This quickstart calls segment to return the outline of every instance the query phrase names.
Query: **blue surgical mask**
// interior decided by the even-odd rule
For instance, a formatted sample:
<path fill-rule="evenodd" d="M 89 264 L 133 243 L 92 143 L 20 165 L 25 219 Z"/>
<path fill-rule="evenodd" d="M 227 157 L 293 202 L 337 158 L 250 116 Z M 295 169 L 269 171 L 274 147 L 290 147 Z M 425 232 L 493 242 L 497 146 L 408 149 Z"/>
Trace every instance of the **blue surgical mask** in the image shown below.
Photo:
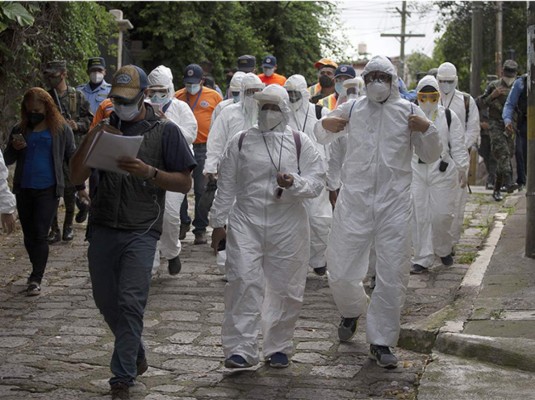
<path fill-rule="evenodd" d="M 232 98 L 234 103 L 238 103 L 240 99 L 240 92 L 231 92 Z"/>
<path fill-rule="evenodd" d="M 340 96 L 344 96 L 346 92 L 346 90 L 343 85 L 343 82 L 336 82 L 335 85 L 335 90 Z"/>
<path fill-rule="evenodd" d="M 201 85 L 199 84 L 186 84 L 186 89 L 188 92 L 189 93 L 193 95 L 197 94 L 200 90 L 201 89 Z"/>
<path fill-rule="evenodd" d="M 157 93 L 150 97 L 150 102 L 154 104 L 166 104 L 169 100 L 170 99 L 166 96 L 168 95 L 161 96 L 163 95 Z"/>

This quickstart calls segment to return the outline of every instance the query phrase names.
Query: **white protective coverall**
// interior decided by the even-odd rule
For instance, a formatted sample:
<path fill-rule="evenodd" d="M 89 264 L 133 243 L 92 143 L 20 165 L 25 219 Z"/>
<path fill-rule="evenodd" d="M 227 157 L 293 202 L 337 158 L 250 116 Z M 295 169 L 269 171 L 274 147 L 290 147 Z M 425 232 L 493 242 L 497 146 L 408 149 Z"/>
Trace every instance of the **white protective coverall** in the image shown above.
<path fill-rule="evenodd" d="M 227 144 L 232 137 L 239 132 L 251 128 L 256 122 L 256 118 L 251 118 L 251 113 L 258 113 L 256 101 L 252 96 L 246 96 L 245 93 L 248 89 L 262 90 L 265 86 L 257 75 L 252 73 L 248 73 L 241 79 L 240 98 L 240 102 L 230 105 L 222 110 L 219 116 L 213 123 L 210 129 L 207 142 L 207 156 L 203 171 L 204 175 L 210 173 L 217 174 L 219 162 L 223 154 Z"/>
<path fill-rule="evenodd" d="M 308 213 L 310 228 L 310 256 L 309 265 L 313 268 L 320 268 L 326 266 L 325 252 L 327 248 L 328 237 L 332 220 L 332 207 L 329 201 L 329 193 L 325 187 L 318 197 L 305 199 L 304 203 Z M 327 168 L 328 146 L 317 143 L 314 133 L 314 127 L 317 120 L 316 115 L 316 106 L 309 102 L 310 96 L 305 78 L 301 75 L 292 75 L 286 81 L 284 87 L 287 91 L 301 92 L 302 98 L 294 103 L 289 103 L 292 110 L 289 122 L 289 126 L 293 129 L 305 133 L 316 145 L 318 151 L 322 157 L 322 161 L 325 169 Z M 326 115 L 328 111 L 323 107 L 321 115 Z"/>
<path fill-rule="evenodd" d="M 456 89 L 458 81 L 456 68 L 452 63 L 446 62 L 439 66 L 437 76 L 441 97 L 441 105 L 451 110 L 456 114 L 464 128 L 464 139 L 466 151 L 469 152 L 472 146 L 477 143 L 480 135 L 480 121 L 479 112 L 475 100 L 469 95 L 468 119 L 466 115 L 465 96 L 461 91 Z M 452 225 L 452 232 L 454 240 L 454 245 L 458 243 L 461 235 L 464 218 L 464 212 L 468 196 L 468 191 L 467 187 L 462 188 L 461 185 L 457 185 L 456 211 Z M 454 81 L 454 84 L 440 84 L 441 79 L 443 81 Z M 462 171 L 458 171 L 460 175 L 459 179 L 467 179 L 466 176 L 462 177 Z"/>
<path fill-rule="evenodd" d="M 191 146 L 197 135 L 197 122 L 193 113 L 187 103 L 175 98 L 174 93 L 173 77 L 170 69 L 162 65 L 153 70 L 148 76 L 149 88 L 167 88 L 168 94 L 162 106 L 165 116 L 179 126 L 181 132 L 189 145 Z M 157 249 L 153 265 L 153 273 L 155 273 L 159 267 L 160 263 L 160 256 L 167 260 L 171 260 L 179 255 L 181 250 L 181 243 L 179 239 L 180 221 L 180 206 L 185 195 L 181 193 L 168 191 L 166 193 L 166 201 L 163 219 L 162 233 L 157 245 Z"/>
<path fill-rule="evenodd" d="M 442 154 L 440 159 L 431 164 L 419 163 L 416 154 L 412 158 L 413 179 L 411 188 L 414 206 L 413 241 L 414 256 L 412 262 L 427 268 L 431 267 L 435 259 L 435 255 L 442 257 L 448 256 L 452 252 L 453 240 L 451 226 L 455 212 L 455 201 L 457 197 L 458 175 L 459 170 L 466 173 L 468 166 L 468 154 L 465 147 L 464 134 L 464 129 L 459 118 L 451 111 L 451 124 L 449 129 L 444 106 L 438 105 L 425 115 L 433 121 L 439 133 L 442 144 Z M 419 92 L 424 86 L 430 86 L 439 91 L 438 83 L 433 76 L 424 76 L 419 83 L 415 91 Z M 441 161 L 449 164 L 442 173 L 439 168 Z"/>
<path fill-rule="evenodd" d="M 367 298 L 362 283 L 368 269 L 370 248 L 375 241 L 377 261 L 376 266 L 376 283 L 367 312 L 367 342 L 374 345 L 395 346 L 399 337 L 401 309 L 404 301 L 410 266 L 412 204 L 410 192 L 412 177 L 411 163 L 413 148 L 422 160 L 431 163 L 439 158 L 442 148 L 437 130 L 432 123 L 425 133 L 409 131 L 408 122 L 410 114 L 416 114 L 425 118 L 424 113 L 416 106 L 400 98 L 395 67 L 385 56 L 376 56 L 369 61 L 362 74 L 364 78 L 370 71 L 380 71 L 392 75 L 387 99 L 381 103 L 370 99 L 370 85 L 367 86 L 367 95 L 357 99 L 349 119 L 350 102 L 345 103 L 329 113 L 328 117 L 339 117 L 350 120 L 345 129 L 337 134 L 324 130 L 321 119 L 315 126 L 316 137 L 322 142 L 347 134 L 347 151 L 341 177 L 342 184 L 335 209 L 327 253 L 329 283 L 338 309 L 344 318 L 358 317 L 366 312 Z"/>
<path fill-rule="evenodd" d="M 293 334 L 303 300 L 309 255 L 309 230 L 307 214 L 302 199 L 319 196 L 324 186 L 325 174 L 322 161 L 314 143 L 304 133 L 299 133 L 301 144 L 300 160 L 298 165 L 295 139 L 288 124 L 290 111 L 287 91 L 282 86 L 270 85 L 260 93 L 254 94 L 274 99 L 283 113 L 283 121 L 271 129 L 261 132 L 257 125 L 245 131 L 240 151 L 239 144 L 242 133 L 235 135 L 229 142 L 221 162 L 217 192 L 210 214 L 211 225 L 215 228 L 227 226 L 226 248 L 227 256 L 226 269 L 227 283 L 225 289 L 225 311 L 222 326 L 222 342 L 225 358 L 238 353 L 252 365 L 259 362 L 257 337 L 261 326 L 263 333 L 263 354 L 266 359 L 276 352 L 282 352 L 289 356 L 293 350 Z M 293 176 L 293 185 L 284 190 L 280 199 L 275 198 L 277 170 Z"/>
<path fill-rule="evenodd" d="M 213 125 L 215 120 L 222 110 L 228 106 L 240 102 L 240 96 L 237 98 L 231 97 L 222 101 L 218 103 L 213 112 L 211 118 L 211 126 Z M 229 93 L 232 95 L 233 92 L 241 92 L 241 84 L 242 80 L 246 73 L 242 71 L 236 71 L 233 76 L 230 82 L 229 87 Z"/>
<path fill-rule="evenodd" d="M 9 171 L 5 164 L 2 152 L 0 152 L 0 214 L 13 214 L 16 210 L 16 199 L 12 192 L 9 189 L 7 180 Z"/>

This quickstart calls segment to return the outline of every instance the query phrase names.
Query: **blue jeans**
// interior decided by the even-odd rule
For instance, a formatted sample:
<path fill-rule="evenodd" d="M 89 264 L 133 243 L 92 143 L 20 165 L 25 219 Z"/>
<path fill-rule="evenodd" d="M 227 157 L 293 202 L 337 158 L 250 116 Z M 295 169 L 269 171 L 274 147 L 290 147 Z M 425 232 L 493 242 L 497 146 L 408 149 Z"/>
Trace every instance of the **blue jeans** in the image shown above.
<path fill-rule="evenodd" d="M 203 171 L 206 158 L 206 144 L 194 144 L 194 155 L 197 165 L 192 172 L 195 202 L 195 214 L 193 224 L 194 228 L 192 232 L 195 234 L 204 233 L 208 224 L 208 216 L 209 210 L 204 207 L 200 206 L 200 199 L 206 188 L 207 180 L 203 174 Z M 191 224 L 191 219 L 187 213 L 188 207 L 187 195 L 182 202 L 180 212 L 181 224 Z"/>
<path fill-rule="evenodd" d="M 88 233 L 89 246 L 88 251 L 89 270 L 92 283 L 93 295 L 96 304 L 115 337 L 114 349 L 111 362 L 111 370 L 114 376 L 110 380 L 110 384 L 121 382 L 132 384 L 137 374 L 137 362 L 145 358 L 145 352 L 141 337 L 143 328 L 143 316 L 148 297 L 151 278 L 151 271 L 159 233 L 153 230 L 147 231 L 132 231 L 120 230 L 97 225 L 92 225 Z"/>

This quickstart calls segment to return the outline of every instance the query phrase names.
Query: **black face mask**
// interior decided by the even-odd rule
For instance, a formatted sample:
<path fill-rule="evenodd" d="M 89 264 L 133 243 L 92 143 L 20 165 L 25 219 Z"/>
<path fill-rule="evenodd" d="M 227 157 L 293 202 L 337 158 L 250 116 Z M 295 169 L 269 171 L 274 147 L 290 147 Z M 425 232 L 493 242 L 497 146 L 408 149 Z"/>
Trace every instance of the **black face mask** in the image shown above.
<path fill-rule="evenodd" d="M 334 80 L 328 76 L 326 75 L 321 75 L 319 78 L 319 82 L 322 87 L 325 88 L 329 88 L 334 86 Z"/>
<path fill-rule="evenodd" d="M 27 114 L 28 119 L 30 128 L 31 127 L 34 127 L 43 121 L 44 121 L 45 117 L 45 114 L 41 113 L 32 113 L 32 112 Z"/>

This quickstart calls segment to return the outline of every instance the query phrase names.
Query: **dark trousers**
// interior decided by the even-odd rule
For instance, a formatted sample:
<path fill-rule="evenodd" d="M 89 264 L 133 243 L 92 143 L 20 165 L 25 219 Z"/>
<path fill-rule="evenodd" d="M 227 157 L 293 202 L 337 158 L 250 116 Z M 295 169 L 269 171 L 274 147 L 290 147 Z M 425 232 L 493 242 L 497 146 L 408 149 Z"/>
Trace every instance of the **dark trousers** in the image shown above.
<path fill-rule="evenodd" d="M 72 226 L 73 224 L 75 209 L 75 198 L 76 190 L 74 186 L 65 187 L 63 196 L 65 208 L 65 217 L 63 227 L 64 230 L 66 226 Z M 57 213 L 57 208 L 51 225 L 51 230 L 59 230 L 58 218 Z"/>
<path fill-rule="evenodd" d="M 481 134 L 481 141 L 479 149 L 479 153 L 484 160 L 484 163 L 488 173 L 487 178 L 487 183 L 494 184 L 496 175 L 496 161 L 491 151 L 491 142 L 489 134 Z"/>
<path fill-rule="evenodd" d="M 59 200 L 56 196 L 56 188 L 53 186 L 46 189 L 22 189 L 16 194 L 17 208 L 24 236 L 24 244 L 28 254 L 32 267 L 32 272 L 28 280 L 41 283 L 48 259 L 49 249 L 47 238 L 50 226 L 58 205 Z"/>
<path fill-rule="evenodd" d="M 522 185 L 526 185 L 527 161 L 527 120 L 519 123 L 515 141 L 516 144 L 515 155 L 517 170 L 517 184 Z"/>
<path fill-rule="evenodd" d="M 207 180 L 203 173 L 204 166 L 206 158 L 206 144 L 194 144 L 194 155 L 197 165 L 192 172 L 192 177 L 194 182 L 195 212 L 193 223 L 194 228 L 193 233 L 196 234 L 205 232 L 208 225 L 208 218 L 209 208 L 203 207 L 200 201 L 200 199 L 206 188 Z M 181 224 L 191 224 L 191 219 L 187 213 L 188 205 L 187 196 L 185 196 L 180 211 Z"/>
<path fill-rule="evenodd" d="M 131 384 L 137 375 L 137 362 L 145 358 L 145 350 L 142 342 L 143 318 L 148 297 L 151 278 L 151 272 L 159 233 L 153 230 L 145 231 L 128 231 L 93 225 L 88 232 L 89 247 L 88 252 L 89 269 L 95 303 L 115 337 L 114 349 L 111 362 L 111 370 L 114 376 L 110 380 L 110 384 L 121 382 Z"/>

